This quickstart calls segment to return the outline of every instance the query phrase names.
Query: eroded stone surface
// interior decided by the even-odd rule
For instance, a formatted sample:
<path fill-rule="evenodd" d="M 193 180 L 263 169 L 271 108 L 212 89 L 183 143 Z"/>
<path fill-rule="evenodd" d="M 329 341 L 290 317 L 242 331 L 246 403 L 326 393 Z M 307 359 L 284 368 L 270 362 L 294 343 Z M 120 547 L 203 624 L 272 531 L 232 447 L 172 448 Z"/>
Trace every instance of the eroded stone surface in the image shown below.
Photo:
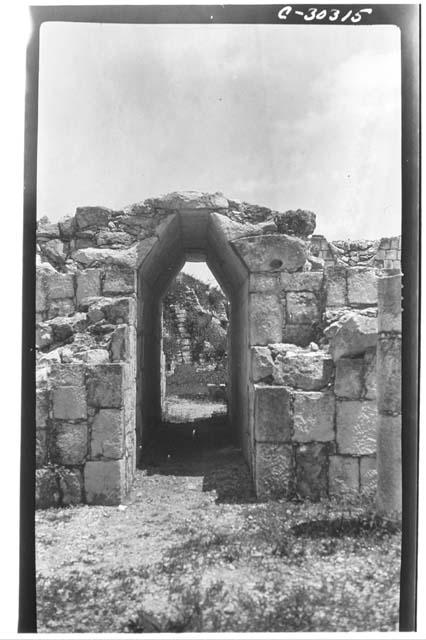
<path fill-rule="evenodd" d="M 381 336 L 378 342 L 377 349 L 377 369 L 379 373 L 377 381 L 378 405 L 379 412 L 401 413 L 401 338 L 398 336 Z"/>
<path fill-rule="evenodd" d="M 348 300 L 350 305 L 368 305 L 377 304 L 377 279 L 374 269 L 363 267 L 357 268 L 355 267 L 347 270 Z"/>
<path fill-rule="evenodd" d="M 123 459 L 119 460 L 107 461 L 88 461 L 84 468 L 84 483 L 86 495 L 86 499 L 89 504 L 119 505 L 124 497 L 125 489 L 125 464 Z"/>
<path fill-rule="evenodd" d="M 301 239 L 283 235 L 263 235 L 232 241 L 232 245 L 250 270 L 254 272 L 287 271 L 291 272 L 296 271 L 302 267 L 306 260 L 307 254 L 305 243 Z"/>
<path fill-rule="evenodd" d="M 293 492 L 293 451 L 291 445 L 281 444 L 257 443 L 256 446 L 255 474 L 256 480 L 256 493 L 259 499 L 267 499 L 281 497 L 290 497 Z"/>
<path fill-rule="evenodd" d="M 252 365 L 251 363 L 252 371 L 252 378 L 254 382 L 257 382 L 268 377 L 272 376 L 274 363 L 273 362 L 270 351 L 268 347 L 251 347 Z"/>
<path fill-rule="evenodd" d="M 123 456 L 124 434 L 124 418 L 122 409 L 101 409 L 95 416 L 92 424 L 91 435 L 91 458 L 94 460 L 101 458 L 106 459 L 118 459 Z"/>
<path fill-rule="evenodd" d="M 270 442 L 291 441 L 292 417 L 292 396 L 290 391 L 283 387 L 255 385 L 255 437 L 257 441 Z"/>
<path fill-rule="evenodd" d="M 298 442 L 313 442 L 311 441 L 324 442 L 334 440 L 334 422 L 335 402 L 333 393 L 328 392 L 295 392 L 294 397 L 294 432 L 293 439 Z"/>
<path fill-rule="evenodd" d="M 357 493 L 359 488 L 359 480 L 360 476 L 359 465 L 359 459 L 356 457 L 337 455 L 330 456 L 329 465 L 329 496 L 339 496 Z"/>
<path fill-rule="evenodd" d="M 67 386 L 55 388 L 52 393 L 53 403 L 53 417 L 57 419 L 66 420 L 74 420 L 85 419 L 87 415 L 86 392 L 86 387 Z"/>
<path fill-rule="evenodd" d="M 336 406 L 336 427 L 338 452 L 343 454 L 364 455 L 375 453 L 376 449 L 377 413 L 377 408 L 373 402 L 354 400 L 348 400 L 346 401 L 337 401 Z"/>
<path fill-rule="evenodd" d="M 87 423 L 83 422 L 76 423 L 60 422 L 56 422 L 54 429 L 54 433 L 53 442 L 50 448 L 52 462 L 63 465 L 79 465 L 84 463 L 87 455 L 88 447 L 88 436 Z"/>
<path fill-rule="evenodd" d="M 122 365 L 114 363 L 109 364 L 93 366 L 88 367 L 87 396 L 88 405 L 105 408 L 118 408 L 122 406 L 123 400 L 123 385 L 124 371 Z"/>
<path fill-rule="evenodd" d="M 328 450 L 326 445 L 315 443 L 301 445 L 296 451 L 296 492 L 299 497 L 308 498 L 315 501 L 327 496 L 327 470 Z"/>
<path fill-rule="evenodd" d="M 46 467 L 41 469 L 36 469 L 35 488 L 35 498 L 36 508 L 40 508 L 43 509 L 60 505 L 60 492 L 57 478 L 55 473 L 51 468 Z"/>
<path fill-rule="evenodd" d="M 77 469 L 70 469 L 62 468 L 59 473 L 59 485 L 62 496 L 62 505 L 67 506 L 76 505 L 82 503 L 83 499 L 83 481 L 81 471 Z"/>
<path fill-rule="evenodd" d="M 255 293 L 250 295 L 250 315 L 251 319 L 250 326 L 250 341 L 252 345 L 265 345 L 276 342 L 281 342 L 282 334 L 282 309 L 277 295 Z"/>
<path fill-rule="evenodd" d="M 354 356 L 362 354 L 367 350 L 375 346 L 377 342 L 377 318 L 373 315 L 369 315 L 366 313 L 359 313 L 351 311 L 346 313 L 328 327 L 324 332 L 330 343 L 330 353 L 335 361 L 344 356 Z"/>
<path fill-rule="evenodd" d="M 336 364 L 335 389 L 335 394 L 340 397 L 351 399 L 359 399 L 361 396 L 363 385 L 364 358 L 340 358 Z"/>
<path fill-rule="evenodd" d="M 329 383 L 333 370 L 333 363 L 330 357 L 322 352 L 318 351 L 306 351 L 299 349 L 289 350 L 277 355 L 273 369 L 273 375 L 274 381 L 278 384 L 288 385 L 297 388 L 314 391 L 323 388 Z"/>

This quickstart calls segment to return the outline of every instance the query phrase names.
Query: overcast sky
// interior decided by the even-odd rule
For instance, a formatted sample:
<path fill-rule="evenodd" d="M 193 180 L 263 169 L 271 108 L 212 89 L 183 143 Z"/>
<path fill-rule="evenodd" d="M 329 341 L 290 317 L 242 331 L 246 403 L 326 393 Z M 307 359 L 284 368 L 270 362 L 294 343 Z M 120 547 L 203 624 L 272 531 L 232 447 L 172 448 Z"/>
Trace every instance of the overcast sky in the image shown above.
<path fill-rule="evenodd" d="M 399 30 L 390 26 L 359 27 L 267 25 L 129 25 L 45 23 L 41 31 L 38 150 L 38 216 L 47 215 L 52 221 L 73 213 L 78 205 L 100 205 L 117 208 L 145 198 L 177 190 L 221 191 L 226 195 L 283 211 L 293 208 L 308 208 L 317 214 L 317 231 L 330 239 L 373 238 L 400 233 L 401 213 L 400 143 L 400 53 Z"/>

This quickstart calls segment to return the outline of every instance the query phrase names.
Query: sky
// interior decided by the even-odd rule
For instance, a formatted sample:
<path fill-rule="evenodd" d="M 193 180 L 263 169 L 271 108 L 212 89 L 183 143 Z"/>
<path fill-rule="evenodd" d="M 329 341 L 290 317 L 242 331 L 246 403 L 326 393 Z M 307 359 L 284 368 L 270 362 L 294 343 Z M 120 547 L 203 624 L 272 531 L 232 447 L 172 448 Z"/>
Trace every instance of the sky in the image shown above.
<path fill-rule="evenodd" d="M 74 213 L 77 206 L 98 205 L 116 208 L 175 190 L 221 191 L 227 196 L 285 211 L 299 207 L 317 213 L 317 231 L 330 239 L 373 238 L 400 233 L 401 217 L 400 134 L 400 35 L 395 27 L 385 26 L 205 25 L 130 25 L 46 23 L 42 26 L 40 51 L 37 216 L 47 215 L 52 221 Z M 189 272 L 206 276 L 199 264 Z"/>

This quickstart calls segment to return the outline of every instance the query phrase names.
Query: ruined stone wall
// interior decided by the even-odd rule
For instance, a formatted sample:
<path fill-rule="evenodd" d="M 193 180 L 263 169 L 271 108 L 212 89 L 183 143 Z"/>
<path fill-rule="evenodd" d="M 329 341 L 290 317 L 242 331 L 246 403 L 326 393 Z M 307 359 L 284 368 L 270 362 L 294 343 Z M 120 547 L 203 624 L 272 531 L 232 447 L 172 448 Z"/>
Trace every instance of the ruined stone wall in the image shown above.
<path fill-rule="evenodd" d="M 340 260 L 326 261 L 312 247 L 315 215 L 301 210 L 281 213 L 214 194 L 187 192 L 147 200 L 118 211 L 95 207 L 78 208 L 75 216 L 54 225 L 43 219 L 38 226 L 37 307 L 37 506 L 82 502 L 116 504 L 126 495 L 135 473 L 137 447 L 144 446 L 142 434 L 154 429 L 161 418 L 161 394 L 165 392 L 161 364 L 161 297 L 191 251 L 202 253 L 230 300 L 230 422 L 238 437 L 260 498 L 300 496 L 315 499 L 339 493 L 374 492 L 376 487 L 377 383 L 377 287 L 380 270 L 376 263 L 351 266 Z M 391 242 L 375 244 L 384 251 L 394 251 Z M 390 355 L 394 367 L 400 366 L 395 348 Z M 394 304 L 400 307 L 397 288 L 393 295 Z M 391 338 L 380 335 L 380 345 Z M 388 416 L 382 406 L 380 421 Z"/>
<path fill-rule="evenodd" d="M 395 236 L 389 238 L 385 237 L 380 240 L 344 240 L 336 240 L 329 243 L 323 235 L 313 235 L 310 241 L 311 252 L 324 261 L 326 267 L 335 265 L 354 266 L 372 266 L 381 269 L 401 269 L 401 236 Z"/>

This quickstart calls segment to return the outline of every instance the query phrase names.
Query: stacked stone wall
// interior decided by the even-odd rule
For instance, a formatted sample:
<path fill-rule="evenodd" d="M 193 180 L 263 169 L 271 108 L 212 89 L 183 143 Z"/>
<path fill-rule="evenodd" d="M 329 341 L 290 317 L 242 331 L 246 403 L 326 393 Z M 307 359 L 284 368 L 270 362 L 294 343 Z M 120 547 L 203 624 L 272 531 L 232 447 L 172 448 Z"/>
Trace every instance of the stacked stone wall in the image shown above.
<path fill-rule="evenodd" d="M 54 225 L 42 220 L 38 232 L 40 259 L 37 269 L 37 498 L 38 506 L 63 505 L 80 502 L 114 504 L 122 501 L 132 482 L 136 463 L 136 423 L 141 423 L 140 390 L 145 380 L 160 399 L 161 373 L 154 367 L 161 354 L 160 286 L 165 289 L 172 262 L 161 271 L 161 265 L 179 241 L 176 230 L 189 229 L 187 237 L 197 246 L 203 232 L 206 254 L 212 253 L 211 238 L 221 245 L 215 264 L 219 274 L 233 291 L 231 305 L 232 363 L 230 417 L 237 415 L 245 422 L 239 426 L 242 448 L 252 472 L 258 497 L 319 498 L 332 495 L 376 491 L 376 438 L 379 424 L 379 445 L 391 431 L 397 443 L 397 428 L 385 430 L 385 425 L 400 415 L 388 406 L 393 397 L 381 372 L 390 371 L 393 386 L 400 370 L 400 329 L 386 326 L 386 313 L 382 313 L 378 344 L 377 305 L 380 269 L 374 262 L 352 266 L 337 258 L 327 261 L 311 249 L 316 217 L 310 212 L 278 212 L 224 198 L 221 194 L 200 194 L 189 192 L 145 201 L 118 211 L 94 207 L 78 208 L 75 216 Z M 400 310 L 398 283 L 391 299 Z M 384 251 L 394 251 L 391 241 L 377 244 Z M 157 409 L 153 406 L 147 420 L 155 422 Z M 144 344 L 150 348 L 148 361 L 143 359 Z M 145 305 L 152 305 L 153 312 L 144 316 Z M 381 371 L 380 383 L 376 381 L 376 370 Z"/>
<path fill-rule="evenodd" d="M 334 265 L 355 266 L 370 266 L 381 269 L 401 269 L 401 236 L 385 237 L 379 240 L 337 240 L 330 242 L 322 235 L 313 235 L 310 241 L 310 249 L 314 256 L 318 256 L 324 263 L 327 268 Z"/>

